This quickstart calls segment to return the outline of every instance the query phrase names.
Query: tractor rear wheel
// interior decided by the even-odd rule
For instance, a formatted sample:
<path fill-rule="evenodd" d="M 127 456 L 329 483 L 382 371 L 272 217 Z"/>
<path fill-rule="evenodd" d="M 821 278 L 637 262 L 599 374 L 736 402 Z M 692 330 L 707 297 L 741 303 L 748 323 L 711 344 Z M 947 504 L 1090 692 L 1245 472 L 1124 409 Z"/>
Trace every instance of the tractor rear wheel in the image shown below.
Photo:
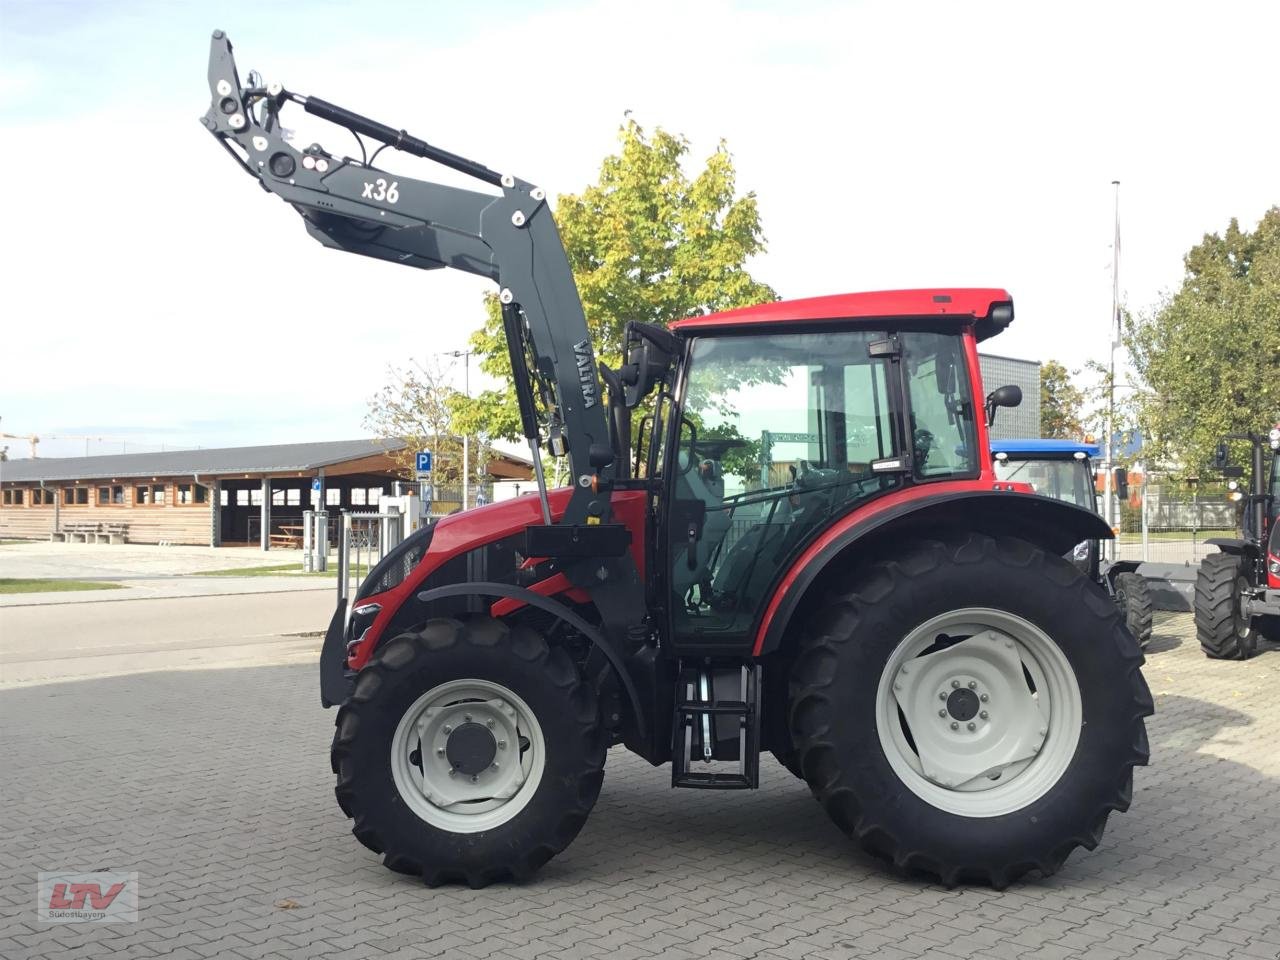
<path fill-rule="evenodd" d="M 1153 604 L 1146 578 L 1136 573 L 1121 573 L 1115 579 L 1115 598 L 1125 620 L 1127 626 L 1141 648 L 1145 650 L 1151 638 L 1153 626 Z"/>
<path fill-rule="evenodd" d="M 569 845 L 582 827 L 601 789 L 606 743 L 595 696 L 568 655 L 531 630 L 480 617 L 465 623 L 449 619 L 429 620 L 421 630 L 392 638 L 360 673 L 351 697 L 339 710 L 331 753 L 339 805 L 354 821 L 353 834 L 396 871 L 420 876 L 430 885 L 459 880 L 477 888 L 507 877 L 522 879 Z"/>
<path fill-rule="evenodd" d="M 1240 557 L 1220 552 L 1208 556 L 1201 562 L 1197 576 L 1194 599 L 1194 617 L 1198 640 L 1205 655 L 1212 659 L 1246 660 L 1253 656 L 1257 648 L 1257 635 L 1248 619 L 1242 616 L 1240 600 L 1249 585 Z"/>
<path fill-rule="evenodd" d="M 1051 875 L 1077 846 L 1096 847 L 1110 811 L 1128 809 L 1134 765 L 1146 764 L 1149 752 L 1143 719 L 1154 711 L 1141 671 L 1142 655 L 1107 594 L 1069 563 L 1021 541 L 972 535 L 960 542 L 916 542 L 894 557 L 864 567 L 827 595 L 798 637 L 799 655 L 792 675 L 789 725 L 802 770 L 813 792 L 837 825 L 872 853 L 902 868 L 932 874 L 948 884 L 977 881 L 1001 888 L 1032 868 Z"/>

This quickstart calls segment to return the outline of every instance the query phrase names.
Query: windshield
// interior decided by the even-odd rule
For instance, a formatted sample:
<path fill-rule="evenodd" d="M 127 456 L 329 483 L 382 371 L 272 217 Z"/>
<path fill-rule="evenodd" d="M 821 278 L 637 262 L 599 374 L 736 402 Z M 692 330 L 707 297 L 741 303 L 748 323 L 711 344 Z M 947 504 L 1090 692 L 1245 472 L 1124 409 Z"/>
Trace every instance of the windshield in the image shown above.
<path fill-rule="evenodd" d="M 1092 472 L 1087 459 L 1017 459 L 1012 453 L 1007 459 L 995 459 L 994 472 L 998 480 L 1030 483 L 1036 493 L 1079 506 L 1097 512 Z"/>

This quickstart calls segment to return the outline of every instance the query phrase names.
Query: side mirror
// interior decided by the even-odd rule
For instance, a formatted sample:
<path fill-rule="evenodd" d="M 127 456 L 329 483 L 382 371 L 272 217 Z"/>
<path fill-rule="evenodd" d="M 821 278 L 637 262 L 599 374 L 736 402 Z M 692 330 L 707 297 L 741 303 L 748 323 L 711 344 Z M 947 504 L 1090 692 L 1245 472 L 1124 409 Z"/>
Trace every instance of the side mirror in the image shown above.
<path fill-rule="evenodd" d="M 1020 387 L 1016 385 L 1004 385 L 989 393 L 986 399 L 986 419 L 988 427 L 994 422 L 995 412 L 998 407 L 1018 407 L 1022 401 L 1022 392 Z"/>
<path fill-rule="evenodd" d="M 1114 469 L 1114 486 L 1116 495 L 1120 501 L 1127 501 L 1129 496 L 1127 468 L 1119 467 Z"/>
<path fill-rule="evenodd" d="M 618 372 L 619 379 L 624 388 L 624 404 L 629 409 L 635 409 L 654 386 L 665 378 L 680 347 L 675 336 L 662 328 L 635 321 L 629 321 L 624 332 L 624 363 Z"/>
<path fill-rule="evenodd" d="M 1222 470 L 1227 467 L 1229 460 L 1229 451 L 1226 442 L 1221 442 L 1216 447 L 1212 464 L 1215 469 Z"/>

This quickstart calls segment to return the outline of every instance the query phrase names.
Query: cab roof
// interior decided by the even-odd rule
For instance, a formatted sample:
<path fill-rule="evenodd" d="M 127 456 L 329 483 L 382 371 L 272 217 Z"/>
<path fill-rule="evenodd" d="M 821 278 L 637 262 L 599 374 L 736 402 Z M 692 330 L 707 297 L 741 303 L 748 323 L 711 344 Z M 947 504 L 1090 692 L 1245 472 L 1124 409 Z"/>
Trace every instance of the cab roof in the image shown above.
<path fill-rule="evenodd" d="M 1059 439 L 1010 439 L 992 440 L 990 446 L 993 454 L 1004 453 L 1013 456 L 1025 455 L 1029 458 L 1039 455 L 1073 455 L 1078 452 L 1095 459 L 1099 455 L 1100 447 L 1096 444 L 1091 444 L 1080 441 Z"/>
<path fill-rule="evenodd" d="M 751 325 L 832 320 L 852 320 L 919 319 L 951 321 L 958 327 L 973 325 L 978 339 L 983 340 L 999 332 L 1013 320 L 1012 300 L 1008 292 L 999 288 L 936 288 L 929 289 L 876 291 L 777 301 L 679 320 L 670 324 L 670 329 L 685 335 L 695 335 L 713 330 Z"/>

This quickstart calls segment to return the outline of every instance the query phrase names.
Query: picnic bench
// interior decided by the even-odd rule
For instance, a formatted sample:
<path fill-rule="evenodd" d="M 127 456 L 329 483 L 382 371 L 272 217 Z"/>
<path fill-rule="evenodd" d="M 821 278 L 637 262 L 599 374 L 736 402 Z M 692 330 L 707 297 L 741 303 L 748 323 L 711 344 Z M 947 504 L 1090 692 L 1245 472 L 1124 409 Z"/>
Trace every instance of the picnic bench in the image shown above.
<path fill-rule="evenodd" d="M 64 524 L 61 530 L 55 531 L 50 534 L 51 541 L 74 542 L 96 542 L 97 533 L 100 525 L 96 523 L 77 522 Z"/>
<path fill-rule="evenodd" d="M 100 523 L 95 542 L 115 544 L 123 544 L 127 541 L 128 524 L 122 522 Z"/>
<path fill-rule="evenodd" d="M 123 544 L 127 541 L 128 523 L 98 523 L 76 522 L 63 525 L 62 529 L 50 532 L 50 542 L 73 542 Z"/>
<path fill-rule="evenodd" d="M 270 546 L 294 549 L 301 549 L 303 542 L 304 525 L 287 525 L 283 524 L 279 526 L 280 532 L 269 534 Z"/>

